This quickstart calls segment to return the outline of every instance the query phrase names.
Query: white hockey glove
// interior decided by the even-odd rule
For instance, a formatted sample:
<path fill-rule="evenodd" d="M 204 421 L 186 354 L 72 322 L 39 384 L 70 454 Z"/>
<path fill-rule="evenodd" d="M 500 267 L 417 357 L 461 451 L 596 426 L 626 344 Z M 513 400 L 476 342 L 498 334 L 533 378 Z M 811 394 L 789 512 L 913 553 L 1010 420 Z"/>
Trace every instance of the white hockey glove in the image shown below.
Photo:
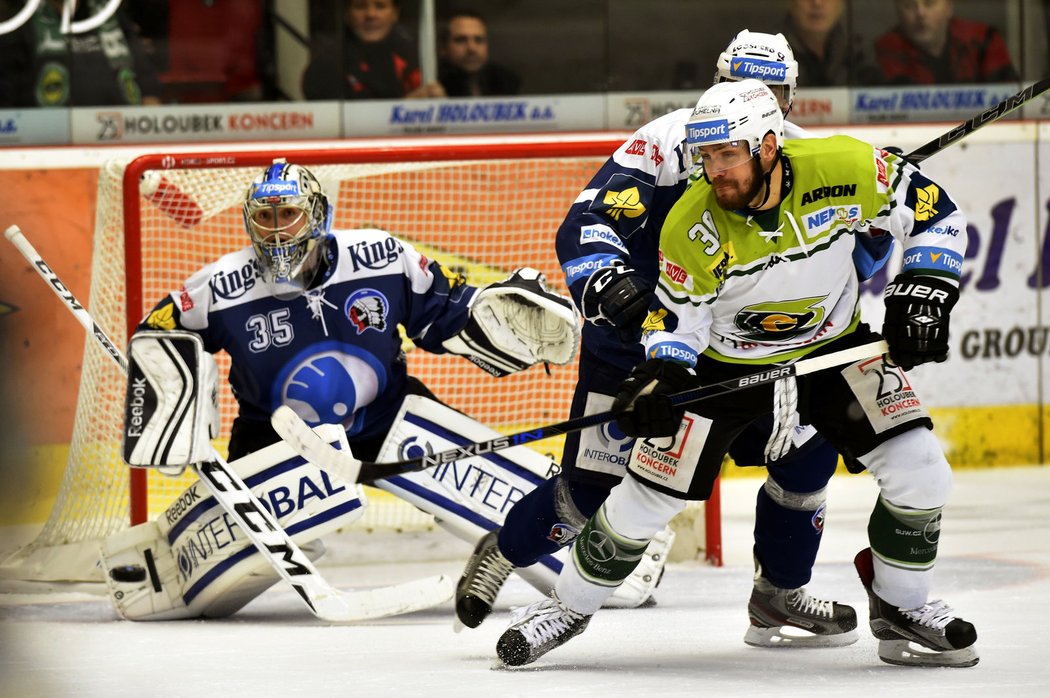
<path fill-rule="evenodd" d="M 766 446 L 764 454 L 767 462 L 778 460 L 790 450 L 793 444 L 793 438 L 799 425 L 799 416 L 797 412 L 798 400 L 797 382 L 794 375 L 777 380 L 774 385 L 773 428 Z"/>
<path fill-rule="evenodd" d="M 505 280 L 494 283 L 478 291 L 472 301 L 469 320 L 461 332 L 442 343 L 449 352 L 464 356 L 490 374 L 499 377 L 522 370 L 537 363 L 565 364 L 573 359 L 580 343 L 580 322 L 578 313 L 570 300 L 547 290 L 544 276 L 536 269 L 520 268 Z"/>
<path fill-rule="evenodd" d="M 189 465 L 211 460 L 213 451 L 210 439 L 219 435 L 218 374 L 214 358 L 204 350 L 202 339 L 194 333 L 182 331 L 140 331 L 133 336 L 129 345 L 128 387 L 126 392 L 123 457 L 126 463 L 133 466 L 180 469 Z"/>

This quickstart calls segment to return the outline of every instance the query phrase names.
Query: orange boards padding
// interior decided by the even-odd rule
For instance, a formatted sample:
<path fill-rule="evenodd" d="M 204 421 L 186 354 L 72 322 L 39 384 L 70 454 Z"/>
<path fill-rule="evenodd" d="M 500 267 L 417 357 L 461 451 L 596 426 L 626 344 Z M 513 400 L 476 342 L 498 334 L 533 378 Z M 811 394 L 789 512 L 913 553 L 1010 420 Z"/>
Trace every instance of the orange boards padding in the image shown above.
<path fill-rule="evenodd" d="M 86 332 L 25 259 L 6 239 L 0 242 L 0 425 L 0 468 L 6 485 L 0 488 L 0 524 L 39 521 L 46 517 L 64 464 L 64 457 L 72 432 Z M 93 169 L 37 171 L 29 170 L 0 171 L 0 190 L 6 193 L 1 229 L 17 224 L 41 255 L 83 305 L 88 303 L 98 171 Z"/>

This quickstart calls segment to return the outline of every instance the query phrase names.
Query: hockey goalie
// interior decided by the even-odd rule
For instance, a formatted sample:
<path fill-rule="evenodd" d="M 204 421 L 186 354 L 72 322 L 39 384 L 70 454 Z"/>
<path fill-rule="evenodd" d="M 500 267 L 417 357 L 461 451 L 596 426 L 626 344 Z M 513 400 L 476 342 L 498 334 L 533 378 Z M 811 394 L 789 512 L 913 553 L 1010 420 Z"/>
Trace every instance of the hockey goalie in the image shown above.
<path fill-rule="evenodd" d="M 440 402 L 421 381 L 408 374 L 398 326 L 425 352 L 460 354 L 492 376 L 504 376 L 543 362 L 563 364 L 572 360 L 579 343 L 579 318 L 570 300 L 548 291 L 539 271 L 520 268 L 503 281 L 481 288 L 416 251 L 408 242 L 380 230 L 333 230 L 333 210 L 314 174 L 300 166 L 277 161 L 254 180 L 244 202 L 244 221 L 251 244 L 202 268 L 156 305 L 130 341 L 124 456 L 131 466 L 176 469 L 208 459 L 216 429 L 214 352 L 224 351 L 231 357 L 230 386 L 239 406 L 229 439 L 229 462 L 284 529 L 313 559 L 324 551 L 319 539 L 359 517 L 367 502 L 362 489 L 293 456 L 270 426 L 271 412 L 286 404 L 311 426 L 337 425 L 324 436 L 366 460 L 395 460 L 417 448 L 440 450 L 494 436 L 495 432 Z M 136 620 L 225 616 L 233 613 L 278 579 L 274 571 L 198 486 L 191 486 L 160 517 L 105 540 L 102 555 L 114 603 L 122 616 Z M 521 447 L 375 483 L 437 518 L 440 525 L 470 545 L 499 525 L 511 504 L 549 475 L 556 466 L 535 452 Z M 625 585 L 623 605 L 638 605 L 648 599 L 665 556 L 656 551 L 638 573 L 639 585 Z M 519 573 L 546 593 L 552 586 L 562 560 L 553 556 Z"/>

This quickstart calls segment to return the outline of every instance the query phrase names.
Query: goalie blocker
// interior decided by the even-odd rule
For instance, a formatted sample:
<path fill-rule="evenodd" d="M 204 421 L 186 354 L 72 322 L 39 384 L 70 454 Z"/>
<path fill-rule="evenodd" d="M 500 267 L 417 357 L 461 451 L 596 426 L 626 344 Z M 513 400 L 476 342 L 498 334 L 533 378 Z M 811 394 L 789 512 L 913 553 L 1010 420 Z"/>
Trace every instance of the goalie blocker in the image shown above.
<path fill-rule="evenodd" d="M 567 364 L 574 357 L 580 342 L 580 317 L 570 300 L 547 290 L 545 277 L 535 268 L 519 268 L 505 280 L 491 284 L 478 291 L 471 301 L 469 321 L 456 336 L 445 341 L 442 346 L 448 351 L 462 356 L 493 376 L 500 377 L 523 370 L 537 363 Z"/>
<path fill-rule="evenodd" d="M 204 350 L 202 339 L 194 333 L 180 331 L 146 331 L 136 332 L 129 344 L 128 386 L 126 391 L 123 459 L 131 466 L 169 468 L 177 472 L 189 465 L 212 460 L 210 439 L 217 437 L 219 428 L 218 393 L 218 373 L 214 358 Z"/>

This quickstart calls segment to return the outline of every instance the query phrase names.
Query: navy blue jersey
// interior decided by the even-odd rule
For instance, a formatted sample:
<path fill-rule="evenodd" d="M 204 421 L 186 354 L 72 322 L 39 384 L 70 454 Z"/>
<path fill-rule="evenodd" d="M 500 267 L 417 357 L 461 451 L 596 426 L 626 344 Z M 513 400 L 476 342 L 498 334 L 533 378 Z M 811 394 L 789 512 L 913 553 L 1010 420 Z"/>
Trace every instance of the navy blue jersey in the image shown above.
<path fill-rule="evenodd" d="M 688 169 L 684 147 L 685 124 L 693 111 L 689 109 L 681 109 L 649 122 L 625 141 L 595 175 L 572 205 L 556 236 L 556 250 L 571 294 L 578 307 L 582 307 L 581 298 L 587 278 L 597 270 L 618 261 L 642 274 L 655 287 L 659 274 L 657 254 L 660 229 L 667 214 L 683 192 L 688 180 Z M 627 371 L 643 360 L 642 345 L 623 343 L 612 326 L 586 322 L 582 331 L 582 351 L 600 355 L 602 361 Z"/>
<path fill-rule="evenodd" d="M 310 424 L 342 423 L 350 436 L 368 437 L 383 434 L 396 413 L 405 394 L 407 370 L 398 328 L 401 324 L 418 347 L 443 354 L 442 342 L 457 333 L 467 322 L 469 301 L 477 290 L 416 251 L 411 245 L 378 229 L 332 231 L 325 241 L 326 277 L 317 287 L 292 300 L 276 299 L 262 277 L 251 246 L 227 255 L 190 276 L 183 288 L 165 297 L 142 323 L 139 329 L 186 329 L 200 335 L 208 352 L 226 351 L 232 360 L 229 381 L 243 418 L 267 422 L 275 408 L 286 403 Z"/>

